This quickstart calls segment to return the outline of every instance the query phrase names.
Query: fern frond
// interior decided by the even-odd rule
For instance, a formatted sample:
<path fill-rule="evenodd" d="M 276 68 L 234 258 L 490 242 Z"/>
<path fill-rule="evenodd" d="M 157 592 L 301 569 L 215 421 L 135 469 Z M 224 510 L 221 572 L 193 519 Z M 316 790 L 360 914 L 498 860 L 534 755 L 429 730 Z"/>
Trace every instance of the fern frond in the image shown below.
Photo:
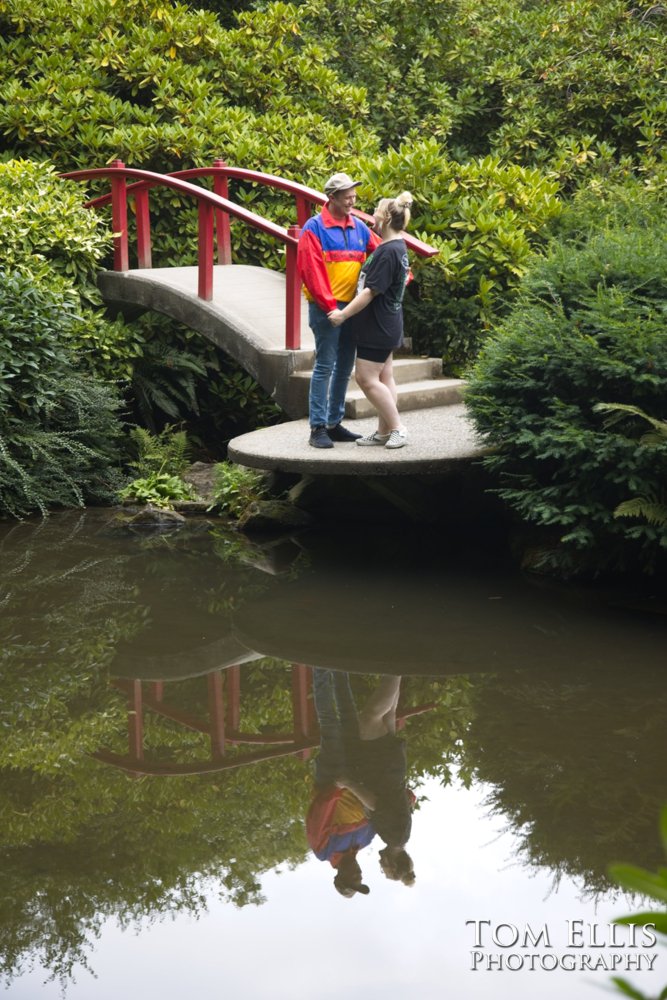
<path fill-rule="evenodd" d="M 667 525 L 667 505 L 656 500 L 646 497 L 635 497 L 618 505 L 614 511 L 614 517 L 639 517 L 643 518 L 650 524 L 656 526 L 663 526 Z"/>

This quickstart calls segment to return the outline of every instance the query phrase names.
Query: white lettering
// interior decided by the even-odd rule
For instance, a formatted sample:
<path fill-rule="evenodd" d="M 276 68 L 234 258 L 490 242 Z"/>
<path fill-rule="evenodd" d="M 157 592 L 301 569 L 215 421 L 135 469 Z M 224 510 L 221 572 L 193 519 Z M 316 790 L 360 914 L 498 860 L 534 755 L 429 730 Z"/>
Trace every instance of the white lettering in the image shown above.
<path fill-rule="evenodd" d="M 583 920 L 579 919 L 567 921 L 568 927 L 568 947 L 575 948 L 583 947 Z"/>
<path fill-rule="evenodd" d="M 465 922 L 466 926 L 472 923 L 475 927 L 475 938 L 474 947 L 477 948 L 484 947 L 481 939 L 482 935 L 482 930 L 481 932 L 482 925 L 491 926 L 491 920 L 468 920 Z"/>
<path fill-rule="evenodd" d="M 519 938 L 519 932 L 516 926 L 508 923 L 502 923 L 497 925 L 492 933 L 493 942 L 499 947 L 513 947 L 517 942 Z M 511 939 L 505 942 L 501 941 L 501 931 L 505 928 L 509 930 Z"/>
<path fill-rule="evenodd" d="M 642 926 L 644 940 L 641 947 L 651 948 L 654 947 L 657 941 L 655 933 L 655 923 L 649 923 Z"/>
<path fill-rule="evenodd" d="M 478 964 L 483 961 L 484 957 L 484 953 L 480 951 L 474 951 L 471 953 L 472 959 L 472 965 L 471 967 L 472 971 L 477 971 Z"/>
<path fill-rule="evenodd" d="M 529 924 L 528 923 L 525 928 L 522 947 L 528 947 L 528 944 L 537 947 L 542 940 L 544 947 L 552 947 L 549 934 L 548 926 L 545 924 L 536 936 Z"/>

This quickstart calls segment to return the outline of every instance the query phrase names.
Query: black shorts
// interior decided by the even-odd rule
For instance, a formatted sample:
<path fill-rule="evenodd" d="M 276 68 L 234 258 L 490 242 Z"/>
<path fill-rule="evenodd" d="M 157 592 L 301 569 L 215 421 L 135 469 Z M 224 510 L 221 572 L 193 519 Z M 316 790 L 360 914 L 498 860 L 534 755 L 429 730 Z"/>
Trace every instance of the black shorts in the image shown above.
<path fill-rule="evenodd" d="M 367 347 L 362 345 L 357 345 L 357 357 L 361 359 L 377 363 L 384 364 L 392 354 L 393 348 L 386 349 L 382 348 Z"/>

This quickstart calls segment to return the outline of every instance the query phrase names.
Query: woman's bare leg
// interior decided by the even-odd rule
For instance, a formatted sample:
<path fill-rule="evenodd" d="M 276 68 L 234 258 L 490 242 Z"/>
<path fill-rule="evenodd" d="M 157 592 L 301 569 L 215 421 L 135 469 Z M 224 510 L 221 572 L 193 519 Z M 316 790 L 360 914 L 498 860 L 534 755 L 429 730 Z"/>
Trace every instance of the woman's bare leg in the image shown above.
<path fill-rule="evenodd" d="M 394 735 L 396 730 L 396 712 L 400 691 L 401 676 L 384 676 L 380 682 L 376 690 L 370 697 L 359 714 L 359 735 L 362 740 L 369 740 L 376 739 L 389 733 Z"/>
<path fill-rule="evenodd" d="M 368 399 L 378 412 L 378 434 L 387 435 L 393 430 L 401 429 L 401 422 L 396 403 L 396 391 L 390 357 L 387 362 L 379 363 L 357 358 L 355 370 L 356 381 Z M 389 364 L 388 375 L 385 370 Z M 383 373 L 388 382 L 384 381 Z"/>

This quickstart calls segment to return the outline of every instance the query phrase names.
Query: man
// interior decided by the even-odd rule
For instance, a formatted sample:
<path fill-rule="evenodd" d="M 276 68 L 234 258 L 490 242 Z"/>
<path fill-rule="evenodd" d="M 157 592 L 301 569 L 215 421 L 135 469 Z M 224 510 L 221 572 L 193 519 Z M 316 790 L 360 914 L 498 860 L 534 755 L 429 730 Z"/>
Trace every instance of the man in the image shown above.
<path fill-rule="evenodd" d="M 331 448 L 335 442 L 353 441 L 361 436 L 342 427 L 347 387 L 355 358 L 355 342 L 345 322 L 337 329 L 329 322 L 328 313 L 337 308 L 342 308 L 354 297 L 362 264 L 380 241 L 362 221 L 350 214 L 356 200 L 356 188 L 361 182 L 354 181 L 347 173 L 332 174 L 324 186 L 328 201 L 319 214 L 309 220 L 303 228 L 298 247 L 297 263 L 309 304 L 309 324 L 314 334 L 316 355 L 309 396 L 310 445 L 319 448 Z"/>

